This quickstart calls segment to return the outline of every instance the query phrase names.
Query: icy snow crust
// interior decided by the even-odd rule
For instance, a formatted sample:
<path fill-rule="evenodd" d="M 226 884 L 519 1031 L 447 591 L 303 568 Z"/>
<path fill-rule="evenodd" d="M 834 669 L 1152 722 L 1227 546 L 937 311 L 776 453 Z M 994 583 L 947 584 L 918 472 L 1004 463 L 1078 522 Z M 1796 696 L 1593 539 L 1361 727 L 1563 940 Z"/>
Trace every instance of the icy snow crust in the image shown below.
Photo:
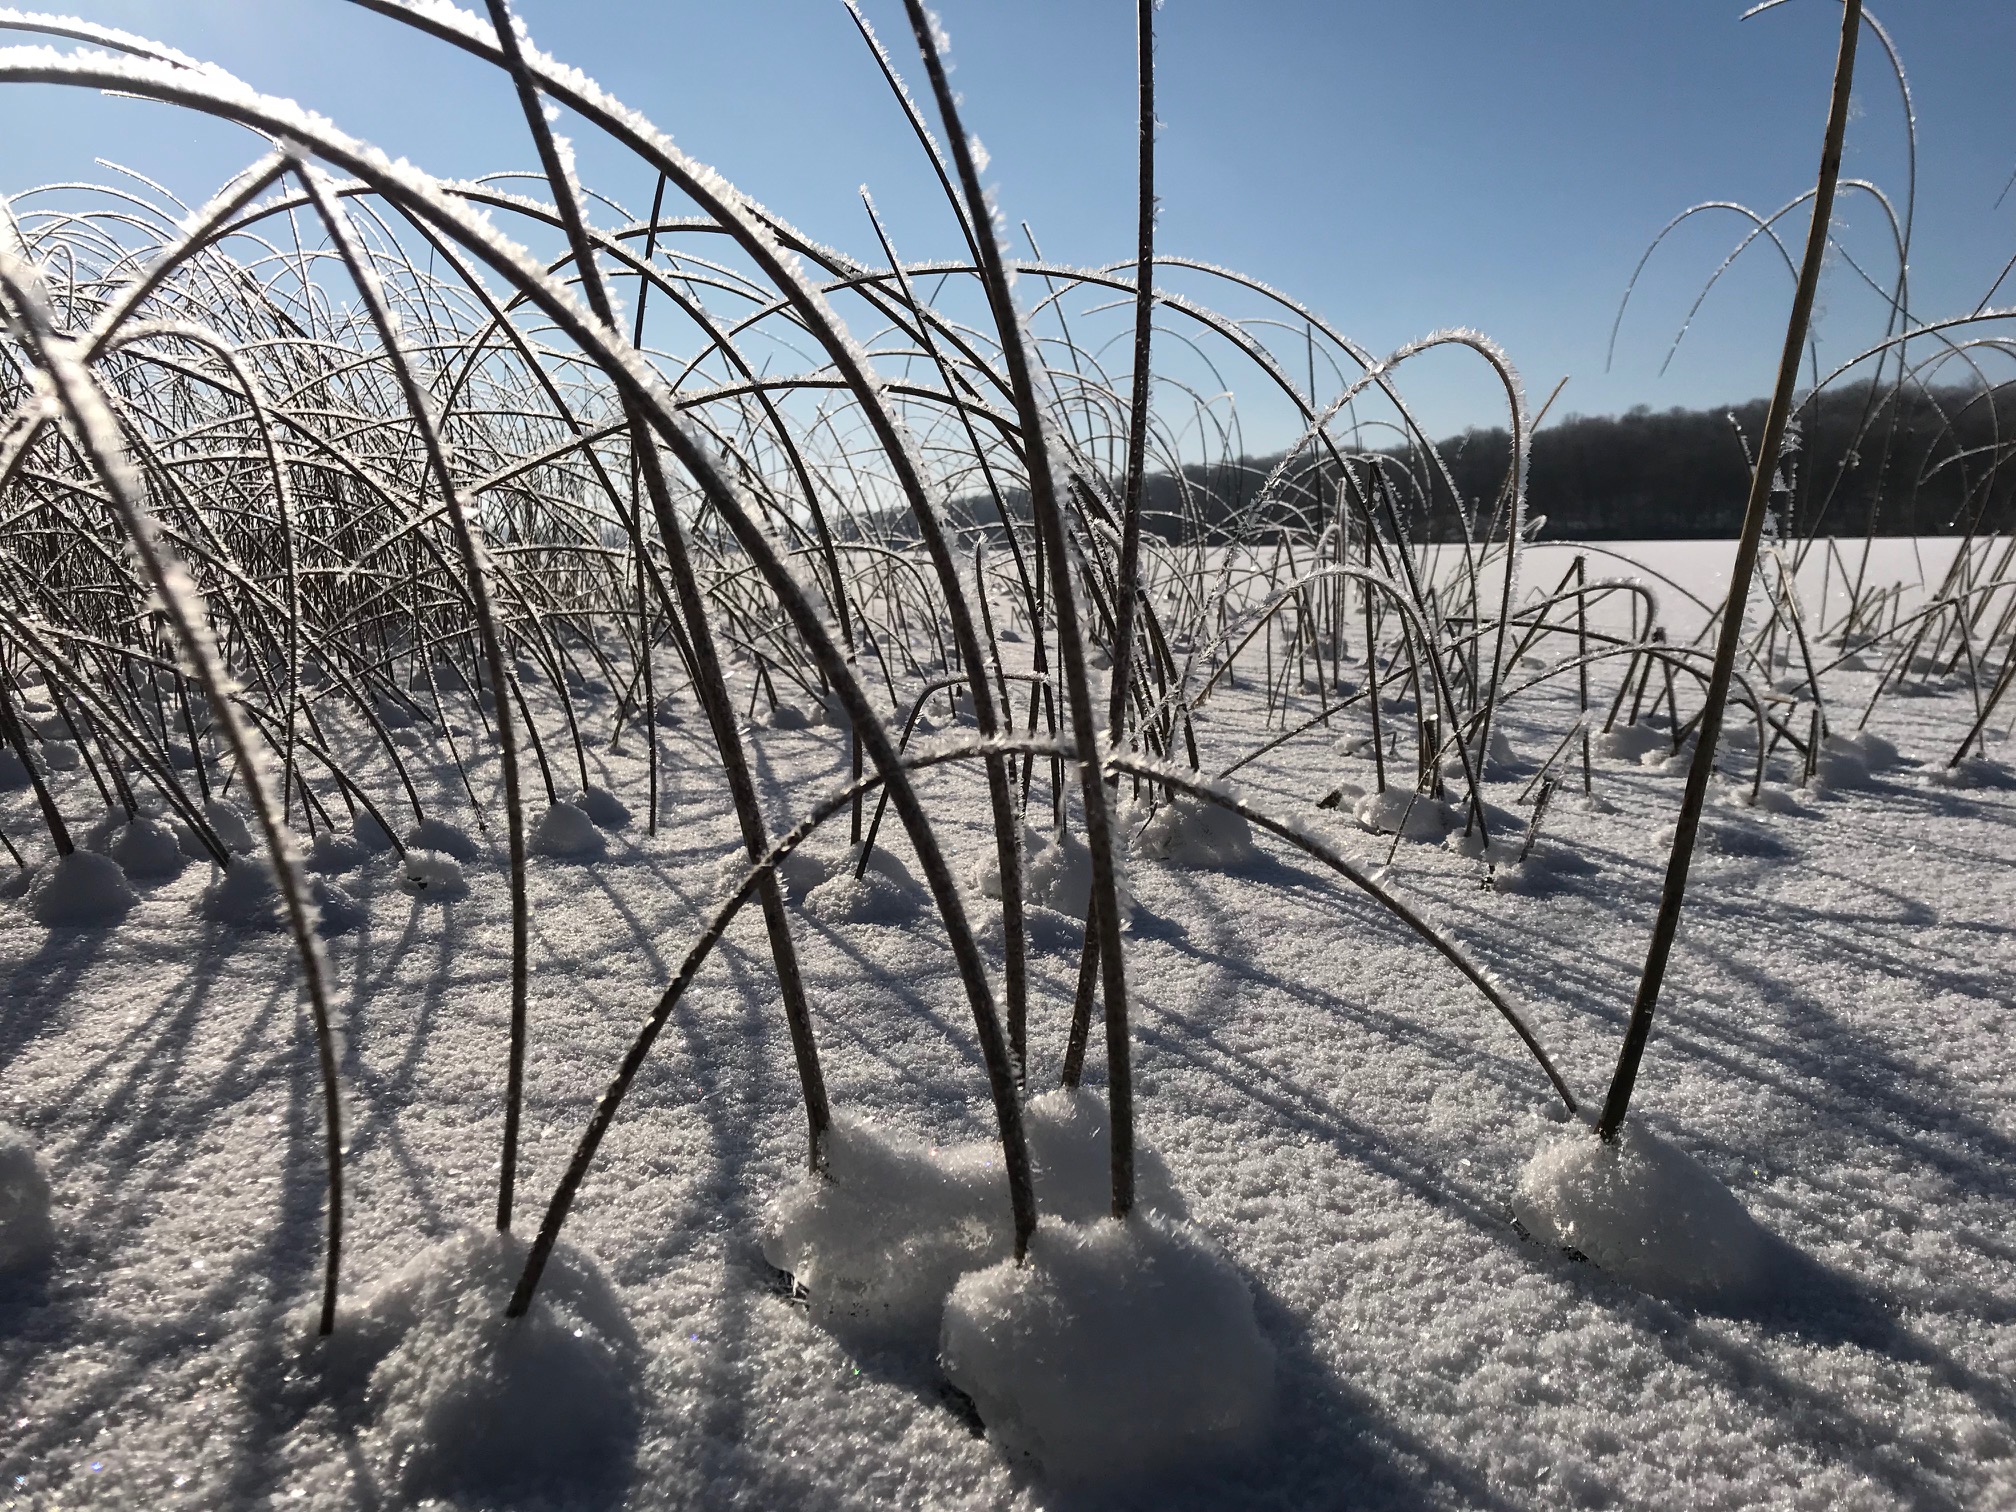
<path fill-rule="evenodd" d="M 491 1223 L 508 1012 L 509 899 L 498 809 L 478 832 L 446 753 L 423 726 L 408 756 L 428 811 L 487 841 L 462 862 L 416 848 L 408 862 L 460 887 L 409 894 L 388 840 L 365 822 L 309 853 L 355 902 L 358 927 L 328 943 L 350 1136 L 347 1275 L 333 1348 L 307 1337 L 321 1259 L 319 1079 L 287 933 L 205 920 L 209 859 L 145 881 L 115 929 L 47 928 L 20 898 L 0 906 L 0 1117 L 32 1135 L 61 1244 L 0 1282 L 0 1483 L 21 1506 L 332 1512 L 426 1504 L 555 1508 L 1175 1508 L 1689 1506 L 1890 1509 L 2016 1505 L 2016 1122 L 2008 1021 L 2016 961 L 2016 793 L 1987 762 L 1964 766 L 1971 787 L 1928 787 L 1974 714 L 1964 698 L 1885 700 L 1871 726 L 1899 752 L 1862 786 L 1827 779 L 1788 808 L 1714 806 L 1727 843 L 1704 846 L 1623 1154 L 1654 1132 L 1727 1191 L 1781 1249 L 1746 1303 L 1680 1296 L 1601 1257 L 1578 1200 L 1605 1177 L 1507 1028 L 1437 956 L 1364 897 L 1261 833 L 1251 866 L 1130 865 L 1138 1133 L 1169 1173 L 1156 1191 L 1232 1266 L 1275 1372 L 1250 1443 L 1088 1491 L 1070 1484 L 1095 1413 L 1044 1419 L 1063 1397 L 997 1389 L 1026 1377 L 986 1341 L 1039 1339 L 1049 1295 L 1122 1297 L 1152 1261 L 1099 1248 L 1106 1197 L 1101 1036 L 1094 1032 L 1084 1118 L 1059 1119 L 1078 1152 L 1038 1170 L 1040 1268 L 1004 1277 L 1007 1206 L 970 1019 L 930 908 L 839 915 L 805 907 L 845 851 L 845 815 L 814 837 L 817 879 L 786 887 L 835 1112 L 834 1183 L 796 1212 L 791 1268 L 812 1259 L 802 1300 L 765 1263 L 766 1222 L 803 1196 L 804 1120 L 757 909 L 745 910 L 669 1022 L 583 1188 L 566 1233 L 584 1290 L 553 1271 L 529 1371 L 497 1350 L 507 1258 L 464 1233 Z M 593 752 L 592 779 L 634 811 L 598 866 L 532 857 L 531 1049 L 516 1232 L 529 1238 L 594 1101 L 715 900 L 714 864 L 741 845 L 732 813 L 676 773 L 713 755 L 694 719 L 661 732 L 669 771 L 657 835 L 647 834 L 641 742 Z M 1483 860 L 1403 842 L 1384 881 L 1502 979 L 1586 1100 L 1601 1093 L 1642 956 L 1679 789 L 1672 776 L 1599 755 L 1594 807 L 1559 792 L 1532 856 L 1565 858 L 1540 887 L 1490 890 Z M 1345 780 L 1369 790 L 1373 763 L 1336 747 L 1363 724 L 1295 739 L 1239 772 L 1243 793 L 1374 871 L 1394 843 L 1315 803 Z M 774 823 L 845 782 L 843 736 L 818 726 L 755 734 Z M 994 849 L 979 771 L 945 766 L 920 780 L 959 877 L 978 881 Z M 1054 1086 L 1078 964 L 1075 948 L 1031 957 L 1030 1087 Z M 1149 1340 L 1252 1360 L 1236 1306 L 1213 1311 L 1204 1263 L 1183 1271 L 1184 1328 Z M 1246 688 L 1218 690 L 1198 731 L 1220 766 L 1279 733 Z M 1544 754 L 1575 716 L 1551 684 L 1506 709 L 1511 748 Z M 0 797 L 0 824 L 46 861 L 31 792 Z M 904 1300 L 926 1268 L 889 1262 L 908 1237 L 952 1258 Z M 79 823 L 103 804 L 81 772 L 56 779 Z M 857 1277 L 858 1330 L 825 1301 L 825 1279 Z M 1534 1196 L 1576 1227 L 1577 1264 L 1540 1225 Z M 470 779 L 487 805 L 499 784 L 495 751 L 476 751 Z M 481 1485 L 489 1462 L 537 1489 L 515 1502 Z M 1492 778 L 1491 810 L 1519 816 L 1519 778 Z M 390 783 L 371 794 L 402 833 L 413 817 Z M 1140 1369 L 1128 1386 L 1189 1378 L 1180 1359 Z M 843 1207 L 870 1196 L 898 1219 L 872 1228 Z M 1841 673 L 1840 707 L 1855 708 L 1871 674 Z M 1790 793 L 1803 773 L 1778 758 L 1767 791 Z M 1542 1150 L 1550 1180 L 1520 1196 L 1521 1174 Z M 940 1386 L 939 1349 L 980 1420 Z M 527 691 L 550 728 L 561 719 L 549 688 Z"/>

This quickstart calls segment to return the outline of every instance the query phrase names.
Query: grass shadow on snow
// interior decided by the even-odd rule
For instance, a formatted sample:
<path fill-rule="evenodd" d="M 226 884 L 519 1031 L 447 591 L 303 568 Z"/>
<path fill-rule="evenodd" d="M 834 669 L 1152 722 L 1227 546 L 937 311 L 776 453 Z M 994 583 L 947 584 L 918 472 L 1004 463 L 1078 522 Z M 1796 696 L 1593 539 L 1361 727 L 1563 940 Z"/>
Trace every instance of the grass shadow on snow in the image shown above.
<path fill-rule="evenodd" d="M 1350 1508 L 1355 1512 L 1404 1512 L 1455 1505 L 1493 1512 L 1516 1505 L 1495 1494 L 1482 1475 L 1390 1418 L 1371 1400 L 1338 1379 L 1309 1330 L 1307 1320 L 1257 1286 L 1253 1288 L 1260 1327 L 1277 1351 L 1276 1423 L 1268 1438 L 1235 1458 L 1102 1497 L 1041 1496 L 1039 1503 L 1060 1512 L 1149 1512 L 1299 1512 L 1303 1509 Z"/>
<path fill-rule="evenodd" d="M 0 1001 L 7 1003 L 7 1011 L 0 1015 L 0 1074 L 4 1072 L 29 1044 L 54 1024 L 73 1001 L 72 992 L 107 950 L 115 931 L 99 929 L 45 929 L 43 944 L 0 979 Z M 3 916 L 8 929 L 39 928 L 23 914 L 16 916 L 11 912 Z"/>

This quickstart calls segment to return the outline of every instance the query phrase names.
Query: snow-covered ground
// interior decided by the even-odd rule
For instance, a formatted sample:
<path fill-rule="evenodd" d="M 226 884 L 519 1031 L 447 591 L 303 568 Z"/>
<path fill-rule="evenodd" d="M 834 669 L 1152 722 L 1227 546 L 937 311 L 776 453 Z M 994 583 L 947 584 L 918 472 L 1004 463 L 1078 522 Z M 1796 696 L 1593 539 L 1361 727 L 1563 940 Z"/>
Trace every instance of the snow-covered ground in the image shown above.
<path fill-rule="evenodd" d="M 1047 1474 L 949 1385 L 930 1338 L 831 1328 L 764 1259 L 773 1205 L 800 1181 L 805 1124 L 759 921 L 745 916 L 676 1011 L 587 1179 L 538 1313 L 490 1393 L 466 1369 L 496 1330 L 516 1251 L 492 1237 L 508 1010 L 509 920 L 499 830 L 461 870 L 467 894 L 410 885 L 391 854 L 336 878 L 362 922 L 329 940 L 349 1111 L 350 1237 L 336 1337 L 314 1340 L 323 1215 L 319 1079 L 287 937 L 205 908 L 208 862 L 153 882 L 111 927 L 44 928 L 23 900 L 0 906 L 0 1117 L 33 1144 L 53 1191 L 53 1253 L 0 1278 L 0 1507 L 396 1509 L 441 1492 L 493 1507 L 1635 1507 L 1990 1508 L 2016 1505 L 2016 788 L 1927 786 L 1910 763 L 1950 755 L 1972 711 L 1963 694 L 1884 700 L 1873 723 L 1907 762 L 1826 794 L 1713 809 L 1633 1120 L 1730 1189 L 1769 1234 L 1750 1296 L 1701 1303 L 1646 1290 L 1521 1231 L 1512 1205 L 1530 1161 L 1574 1130 L 1504 1022 L 1446 962 L 1335 876 L 1264 835 L 1185 867 L 1137 855 L 1129 865 L 1138 1121 L 1191 1223 L 1251 1289 L 1258 1355 L 1205 1262 L 1179 1294 L 1232 1373 L 1275 1361 L 1263 1425 L 1215 1459 L 1107 1478 Z M 518 1230 L 528 1237 L 596 1098 L 705 918 L 735 836 L 702 722 L 667 730 L 671 767 L 655 839 L 635 739 L 594 774 L 634 817 L 606 831 L 558 824 L 532 865 L 532 1033 Z M 1522 1005 L 1580 1097 L 1600 1098 L 1637 977 L 1680 788 L 1679 769 L 1602 759 L 1592 806 L 1564 788 L 1512 887 L 1449 847 L 1401 839 L 1385 884 L 1455 937 Z M 793 907 L 834 1107 L 928 1153 L 991 1138 L 994 1113 L 944 936 L 891 867 L 871 909 Z M 1240 771 L 1241 791 L 1376 869 L 1396 845 L 1316 800 L 1372 778 L 1357 714 L 1296 738 Z M 782 721 L 755 735 L 758 779 L 779 828 L 847 775 L 839 731 Z M 1031 1090 L 1055 1082 L 1079 960 L 1072 933 L 1038 923 Z M 923 779 L 979 916 L 990 839 L 977 775 L 942 768 Z M 986 1379 L 990 1324 L 1020 1306 L 1013 1277 L 976 1270 L 957 1292 L 954 1379 Z M 1568 722 L 1569 687 L 1524 695 L 1506 714 L 1516 764 L 1492 788 L 1504 808 Z M 1198 722 L 1209 771 L 1268 739 L 1257 694 L 1217 690 Z M 1065 1424 L 1080 1460 L 1132 1422 L 1095 1381 Z M 1044 1234 L 1064 1290 L 1105 1263 L 1097 1239 Z M 0 794 L 8 834 L 34 833 L 32 795 Z"/>

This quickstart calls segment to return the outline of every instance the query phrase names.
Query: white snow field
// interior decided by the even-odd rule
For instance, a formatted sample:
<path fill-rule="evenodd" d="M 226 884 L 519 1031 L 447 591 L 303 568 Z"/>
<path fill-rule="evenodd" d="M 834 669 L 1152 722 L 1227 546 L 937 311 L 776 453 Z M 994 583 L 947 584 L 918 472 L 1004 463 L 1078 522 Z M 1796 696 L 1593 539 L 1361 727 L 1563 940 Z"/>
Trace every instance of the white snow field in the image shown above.
<path fill-rule="evenodd" d="M 999 1508 L 1628 1507 L 1995 1508 L 2016 1504 L 2016 791 L 1989 765 L 1971 786 L 1927 785 L 1973 714 L 1961 693 L 1884 700 L 1871 724 L 1901 755 L 1810 793 L 1778 762 L 1769 804 L 1713 806 L 1663 1007 L 1622 1147 L 1601 1153 L 1476 990 L 1388 913 L 1259 829 L 1128 865 L 1141 1207 L 1125 1232 L 1104 1221 L 1103 1043 L 1095 1032 L 1085 1095 L 1031 1102 L 1041 1223 L 1029 1268 L 1002 1267 L 1009 1228 L 985 1081 L 950 956 L 892 822 L 881 907 L 791 906 L 835 1112 L 832 1183 L 805 1184 L 803 1116 L 760 923 L 749 909 L 677 1008 L 593 1166 L 529 1318 L 501 1318 L 522 1243 L 492 1237 L 508 1010 L 508 906 L 500 836 L 476 833 L 468 862 L 324 846 L 357 916 L 327 943 L 348 1113 L 348 1239 L 335 1335 L 315 1338 L 324 1202 L 316 1057 L 286 935 L 220 906 L 208 858 L 150 880 L 117 923 L 47 927 L 27 899 L 0 904 L 0 1157 L 0 1504 L 12 1508 Z M 1450 934 L 1524 1010 L 1585 1104 L 1601 1096 L 1636 979 L 1681 784 L 1676 770 L 1599 756 L 1592 804 L 1566 783 L 1510 890 L 1450 845 L 1371 834 L 1319 797 L 1373 779 L 1357 709 L 1243 767 L 1238 790 L 1338 848 Z M 593 780 L 636 816 L 595 855 L 532 858 L 530 1053 L 517 1230 L 528 1238 L 601 1088 L 710 909 L 736 837 L 699 719 L 669 727 L 659 834 L 649 836 L 641 747 L 593 745 Z M 843 731 L 816 725 L 754 733 L 766 803 L 779 826 L 848 775 Z M 1055 1083 L 1078 961 L 1076 932 L 1036 938 L 1030 1090 Z M 960 877 L 984 877 L 991 844 L 978 774 L 939 767 L 922 779 Z M 1208 772 L 1271 739 L 1256 692 L 1216 690 L 1197 725 Z M 1513 751 L 1542 752 L 1572 716 L 1562 678 L 1505 708 Z M 442 751 L 406 755 L 445 805 L 460 786 Z M 1515 814 L 1532 755 L 1490 780 L 1493 813 Z M 0 795 L 7 833 L 33 833 L 32 795 Z M 47 1174 L 54 1236 L 38 1228 L 34 1171 Z M 498 779 L 494 751 L 471 768 L 486 803 Z M 1590 1191 L 1626 1195 L 1591 1227 Z M 818 862 L 811 897 L 852 874 Z"/>

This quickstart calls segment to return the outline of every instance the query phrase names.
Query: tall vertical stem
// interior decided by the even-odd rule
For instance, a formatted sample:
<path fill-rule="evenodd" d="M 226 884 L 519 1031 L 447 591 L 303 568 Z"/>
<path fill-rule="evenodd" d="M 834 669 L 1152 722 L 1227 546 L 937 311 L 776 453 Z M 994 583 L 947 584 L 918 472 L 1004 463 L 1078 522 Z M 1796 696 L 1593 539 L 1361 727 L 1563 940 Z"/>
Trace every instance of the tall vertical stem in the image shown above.
<path fill-rule="evenodd" d="M 1833 88 L 1810 226 L 1776 380 L 1754 468 L 1744 522 L 1723 611 L 1716 654 L 1652 938 L 1622 1049 L 1598 1126 L 1602 1139 L 1614 1140 L 1628 1111 L 1682 909 L 1688 874 L 1742 634 L 1743 612 L 1758 556 L 1777 459 L 1784 435 L 1826 246 L 1849 109 L 1855 54 L 1861 20 L 1861 0 L 1845 0 Z"/>

